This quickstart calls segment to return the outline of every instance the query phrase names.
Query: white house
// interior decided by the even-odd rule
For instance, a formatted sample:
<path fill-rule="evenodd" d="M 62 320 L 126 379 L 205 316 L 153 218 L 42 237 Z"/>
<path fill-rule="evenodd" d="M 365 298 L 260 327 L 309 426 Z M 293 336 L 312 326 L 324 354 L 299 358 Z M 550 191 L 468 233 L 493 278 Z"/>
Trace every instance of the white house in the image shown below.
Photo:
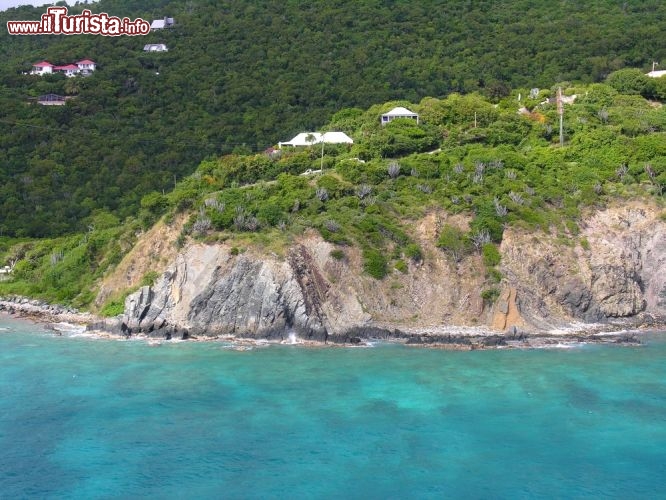
<path fill-rule="evenodd" d="M 76 76 L 79 72 L 79 67 L 75 64 L 67 64 L 69 65 L 59 66 L 54 66 L 53 69 L 54 72 L 59 72 L 63 73 L 68 77 L 72 77 Z"/>
<path fill-rule="evenodd" d="M 94 61 L 87 59 L 78 61 L 75 63 L 79 69 L 79 72 L 84 75 L 88 75 L 95 71 L 96 67 L 96 63 Z"/>
<path fill-rule="evenodd" d="M 173 18 L 165 17 L 165 18 L 157 20 L 153 20 L 151 24 L 151 30 L 157 30 L 172 27 L 175 23 Z"/>
<path fill-rule="evenodd" d="M 164 52 L 168 51 L 168 49 L 166 45 L 162 43 L 163 44 L 146 44 L 143 49 L 146 52 Z"/>
<path fill-rule="evenodd" d="M 325 132 L 321 138 L 321 142 L 332 144 L 353 144 L 353 139 L 343 132 L 337 131 L 333 131 L 331 132 Z"/>
<path fill-rule="evenodd" d="M 419 123 L 419 115 L 413 112 L 406 108 L 402 107 L 396 107 L 387 113 L 381 115 L 381 121 L 382 125 L 386 124 L 397 118 L 407 118 L 416 120 L 417 124 Z"/>
<path fill-rule="evenodd" d="M 302 146 L 311 146 L 311 145 L 324 143 L 329 144 L 353 144 L 353 140 L 349 136 L 342 132 L 327 132 L 323 133 L 315 132 L 305 132 L 300 133 L 291 140 L 286 142 L 280 142 L 278 147 L 289 146 L 293 147 Z"/>
<path fill-rule="evenodd" d="M 666 70 L 653 70 L 646 74 L 646 76 L 654 78 L 660 78 L 664 76 L 666 76 Z"/>
<path fill-rule="evenodd" d="M 50 106 L 56 105 L 57 106 L 65 105 L 67 97 L 54 94 L 47 94 L 39 96 L 37 103 L 41 105 Z"/>
<path fill-rule="evenodd" d="M 37 75 L 51 74 L 53 71 L 54 65 L 47 61 L 43 61 L 38 63 L 33 64 L 33 69 L 30 74 Z"/>

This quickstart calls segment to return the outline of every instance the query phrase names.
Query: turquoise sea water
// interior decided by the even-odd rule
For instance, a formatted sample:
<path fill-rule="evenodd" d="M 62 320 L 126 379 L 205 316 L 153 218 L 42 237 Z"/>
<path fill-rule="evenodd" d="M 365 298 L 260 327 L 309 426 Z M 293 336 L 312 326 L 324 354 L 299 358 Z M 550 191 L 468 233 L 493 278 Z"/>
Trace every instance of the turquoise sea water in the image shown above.
<path fill-rule="evenodd" d="M 556 350 L 452 352 L 391 345 L 355 349 L 276 346 L 239 352 L 218 343 L 176 343 L 153 347 L 144 342 L 58 337 L 31 324 L 0 317 L 0 469 L 0 498 L 431 498 L 665 498 L 666 483 L 666 335 L 650 335 L 643 347 L 588 346 Z"/>

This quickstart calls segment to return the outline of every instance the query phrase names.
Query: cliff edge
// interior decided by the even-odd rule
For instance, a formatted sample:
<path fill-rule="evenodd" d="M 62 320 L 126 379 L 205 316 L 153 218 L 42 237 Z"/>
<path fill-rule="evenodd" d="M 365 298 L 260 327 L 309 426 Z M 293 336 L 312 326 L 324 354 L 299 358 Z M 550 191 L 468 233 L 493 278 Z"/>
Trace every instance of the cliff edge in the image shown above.
<path fill-rule="evenodd" d="M 227 335 L 245 338 L 287 339 L 290 334 L 312 341 L 346 341 L 379 329 L 426 332 L 445 326 L 477 326 L 500 332 L 542 332 L 565 327 L 575 323 L 604 323 L 621 320 L 634 327 L 666 318 L 666 226 L 657 207 L 639 201 L 594 212 L 581 222 L 581 234 L 571 238 L 510 228 L 505 231 L 502 246 L 500 295 L 493 305 L 484 304 L 480 293 L 484 285 L 484 269 L 481 257 L 474 254 L 454 264 L 434 244 L 441 217 L 433 213 L 415 225 L 415 238 L 424 250 L 424 261 L 410 262 L 407 272 L 394 271 L 381 281 L 363 274 L 359 249 L 344 247 L 342 257 L 331 253 L 336 247 L 312 232 L 296 240 L 283 257 L 263 254 L 250 248 L 238 255 L 228 244 L 190 243 L 177 253 L 153 286 L 143 286 L 126 298 L 123 317 L 107 322 L 106 329 L 120 329 L 126 334 L 142 333 L 167 337 L 210 336 Z"/>

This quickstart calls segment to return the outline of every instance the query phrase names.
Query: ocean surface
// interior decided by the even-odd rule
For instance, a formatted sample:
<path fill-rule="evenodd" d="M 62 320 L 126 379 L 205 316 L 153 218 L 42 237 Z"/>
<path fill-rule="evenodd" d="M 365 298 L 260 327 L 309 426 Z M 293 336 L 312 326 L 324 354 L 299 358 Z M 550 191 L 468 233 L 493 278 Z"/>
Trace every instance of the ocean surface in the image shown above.
<path fill-rule="evenodd" d="M 458 352 L 380 345 L 370 348 L 314 348 L 274 346 L 238 352 L 226 344 L 174 342 L 155 347 L 143 341 L 99 340 L 67 332 L 61 337 L 32 324 L 0 316 L 0 498 L 531 498 L 584 498 L 653 499 L 666 497 L 666 334 L 649 334 L 643 347 L 585 346 L 567 349 L 505 350 Z"/>

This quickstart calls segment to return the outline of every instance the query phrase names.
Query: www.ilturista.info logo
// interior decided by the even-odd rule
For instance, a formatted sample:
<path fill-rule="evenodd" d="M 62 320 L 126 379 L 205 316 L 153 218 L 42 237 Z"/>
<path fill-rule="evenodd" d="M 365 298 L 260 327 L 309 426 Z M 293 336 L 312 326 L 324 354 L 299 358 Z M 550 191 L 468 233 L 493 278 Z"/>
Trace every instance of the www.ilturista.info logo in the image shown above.
<path fill-rule="evenodd" d="M 89 9 L 84 9 L 80 15 L 67 15 L 68 11 L 67 7 L 49 7 L 39 21 L 7 21 L 7 27 L 9 35 L 66 34 L 64 35 L 87 34 L 110 36 L 117 36 L 126 35 L 130 36 L 145 35 L 150 32 L 150 23 L 144 19 L 138 18 L 133 21 L 126 17 L 121 18 L 104 13 L 94 14 Z"/>

